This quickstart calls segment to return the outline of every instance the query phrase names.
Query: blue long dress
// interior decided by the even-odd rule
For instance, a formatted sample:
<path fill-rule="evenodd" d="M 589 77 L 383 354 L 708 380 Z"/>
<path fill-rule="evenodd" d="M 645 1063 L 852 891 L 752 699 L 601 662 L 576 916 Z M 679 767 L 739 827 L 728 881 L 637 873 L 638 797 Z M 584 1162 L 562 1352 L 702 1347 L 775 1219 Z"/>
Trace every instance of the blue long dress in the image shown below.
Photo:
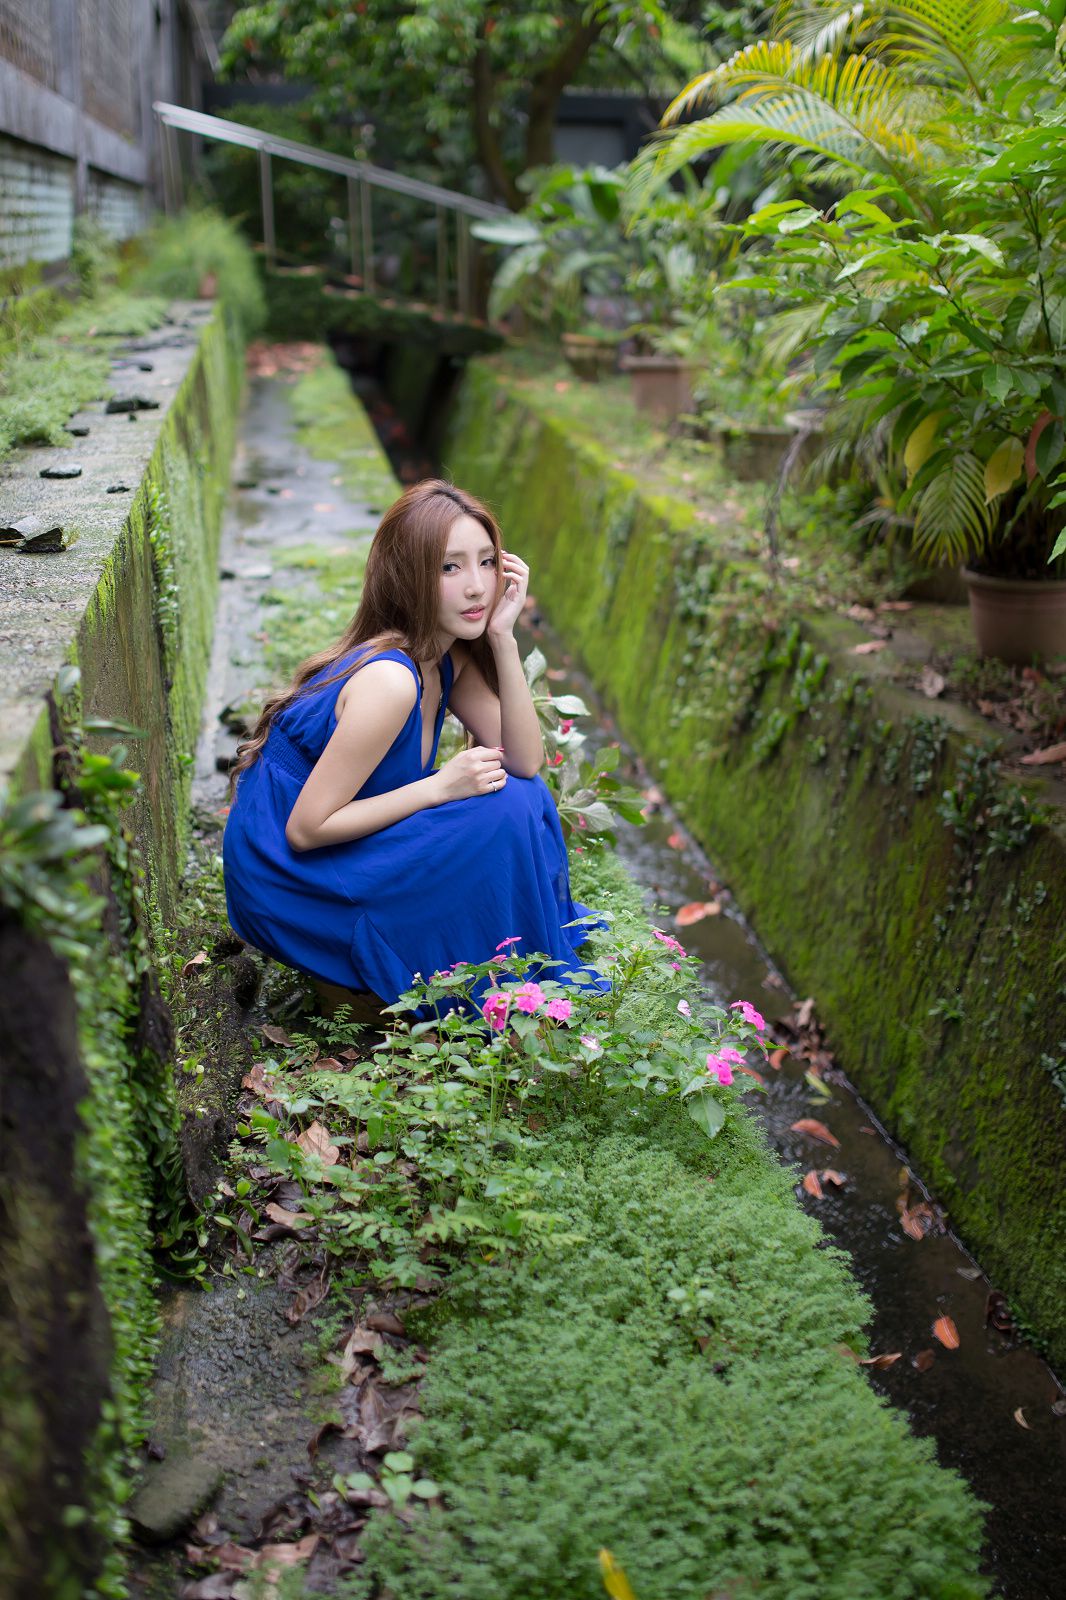
<path fill-rule="evenodd" d="M 587 914 L 571 899 L 566 852 L 554 802 L 544 780 L 510 777 L 499 791 L 426 809 L 363 838 L 300 853 L 286 842 L 285 825 L 301 789 L 336 726 L 335 704 L 346 677 L 322 684 L 362 654 L 358 650 L 310 680 L 302 693 L 276 716 L 258 759 L 240 775 L 222 842 L 228 916 L 237 935 L 272 957 L 318 979 L 394 1002 L 418 974 L 427 977 L 460 961 L 479 963 L 492 958 L 502 940 L 519 937 L 518 952 L 543 952 L 566 963 L 545 976 L 581 971 L 585 983 L 603 983 L 574 956 L 585 931 L 564 925 Z M 415 662 L 401 650 L 387 648 L 372 657 L 403 662 L 420 683 L 415 705 L 392 745 L 354 798 L 375 796 L 427 776 L 432 770 L 455 671 L 449 654 L 441 662 L 442 693 L 429 763 L 422 764 L 421 682 Z"/>

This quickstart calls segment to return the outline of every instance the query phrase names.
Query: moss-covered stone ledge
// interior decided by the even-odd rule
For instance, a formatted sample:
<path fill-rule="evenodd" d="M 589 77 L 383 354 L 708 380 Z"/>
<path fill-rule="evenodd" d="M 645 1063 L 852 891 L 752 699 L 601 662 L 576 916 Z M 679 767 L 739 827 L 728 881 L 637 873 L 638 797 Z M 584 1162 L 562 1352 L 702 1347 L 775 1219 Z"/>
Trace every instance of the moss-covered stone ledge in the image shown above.
<path fill-rule="evenodd" d="M 684 818 L 730 880 L 755 928 L 800 993 L 814 993 L 843 1063 L 938 1192 L 956 1226 L 1057 1361 L 1066 1358 L 1066 819 L 1047 783 L 1006 783 L 986 746 L 988 726 L 959 706 L 931 714 L 929 703 L 884 681 L 875 658 L 850 653 L 863 634 L 838 618 L 813 613 L 769 627 L 764 573 L 689 503 L 649 492 L 611 460 L 610 443 L 576 431 L 486 362 L 467 372 L 444 447 L 444 466 L 456 480 L 489 500 L 532 567 L 536 592 L 617 717 L 619 726 L 663 780 Z"/>
<path fill-rule="evenodd" d="M 164 927 L 180 873 L 187 822 L 188 778 L 211 644 L 219 529 L 243 371 L 239 324 L 223 304 L 182 303 L 158 331 L 112 353 L 112 409 L 99 401 L 72 420 L 71 445 L 16 453 L 0 472 L 0 521 L 27 537 L 0 550 L 0 916 L 6 974 L 0 1028 L 0 1589 L 13 1595 L 121 1595 L 123 1504 L 154 1344 L 152 1237 L 174 1227 L 183 1199 L 171 1076 L 169 1020 L 154 976 L 152 926 Z M 125 760 L 108 756 L 117 736 L 92 721 L 132 727 Z M 43 549 L 30 541 L 56 528 Z M 130 767 L 143 777 L 135 794 Z"/>
<path fill-rule="evenodd" d="M 86 430 L 66 447 L 18 451 L 0 471 L 0 520 L 6 528 L 34 518 L 40 530 L 61 529 L 64 548 L 40 551 L 14 546 L 0 548 L 0 798 L 52 786 L 49 692 L 62 665 L 79 665 L 82 716 L 124 720 L 145 734 L 130 740 L 131 763 L 145 779 L 133 826 L 163 904 L 171 897 L 187 791 L 187 759 L 194 746 L 211 639 L 221 510 L 232 450 L 242 369 L 238 325 L 219 302 L 176 303 L 166 326 L 112 353 L 112 395 L 71 418 L 71 427 Z M 75 478 L 41 477 L 79 468 Z"/>

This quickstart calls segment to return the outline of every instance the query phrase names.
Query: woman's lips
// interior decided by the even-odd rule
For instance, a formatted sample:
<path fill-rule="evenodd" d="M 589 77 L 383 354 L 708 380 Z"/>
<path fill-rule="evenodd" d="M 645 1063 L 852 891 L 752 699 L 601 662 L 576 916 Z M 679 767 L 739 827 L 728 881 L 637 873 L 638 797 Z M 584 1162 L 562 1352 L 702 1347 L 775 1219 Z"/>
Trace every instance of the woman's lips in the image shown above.
<path fill-rule="evenodd" d="M 484 614 L 485 609 L 483 606 L 473 608 L 462 612 L 461 615 L 468 620 L 473 621 L 479 620 Z"/>

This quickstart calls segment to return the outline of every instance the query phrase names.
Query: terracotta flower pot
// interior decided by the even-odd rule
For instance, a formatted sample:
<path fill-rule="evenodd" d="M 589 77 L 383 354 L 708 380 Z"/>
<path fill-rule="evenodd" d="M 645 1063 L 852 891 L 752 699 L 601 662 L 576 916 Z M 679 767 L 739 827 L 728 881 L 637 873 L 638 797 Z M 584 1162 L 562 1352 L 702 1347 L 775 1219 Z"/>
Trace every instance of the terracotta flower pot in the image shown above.
<path fill-rule="evenodd" d="M 617 348 L 615 344 L 589 335 L 564 333 L 561 339 L 564 356 L 569 367 L 580 380 L 586 382 L 596 382 L 615 371 L 617 360 Z"/>
<path fill-rule="evenodd" d="M 637 409 L 649 415 L 658 422 L 669 423 L 679 414 L 693 411 L 693 401 L 691 385 L 692 364 L 680 358 L 662 355 L 632 356 L 623 357 L 622 366 L 631 376 L 633 399 Z"/>
<path fill-rule="evenodd" d="M 967 586 L 972 619 L 979 652 L 1008 662 L 1024 664 L 1066 652 L 1066 581 L 1047 581 L 1036 579 L 1012 579 L 988 577 L 964 568 L 963 577 Z"/>

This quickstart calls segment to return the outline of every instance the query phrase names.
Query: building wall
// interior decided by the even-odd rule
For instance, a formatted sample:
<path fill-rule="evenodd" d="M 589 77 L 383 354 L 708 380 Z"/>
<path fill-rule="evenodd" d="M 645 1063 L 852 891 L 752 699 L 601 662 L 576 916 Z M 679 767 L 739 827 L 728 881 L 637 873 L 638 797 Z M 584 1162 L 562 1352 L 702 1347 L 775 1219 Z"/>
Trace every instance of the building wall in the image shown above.
<path fill-rule="evenodd" d="M 202 40 L 189 0 L 0 0 L 0 267 L 18 266 L 30 260 L 53 264 L 69 256 L 75 217 L 94 214 L 113 237 L 124 238 L 141 228 L 161 187 L 159 149 L 151 102 L 159 99 L 198 105 L 204 65 Z"/>

